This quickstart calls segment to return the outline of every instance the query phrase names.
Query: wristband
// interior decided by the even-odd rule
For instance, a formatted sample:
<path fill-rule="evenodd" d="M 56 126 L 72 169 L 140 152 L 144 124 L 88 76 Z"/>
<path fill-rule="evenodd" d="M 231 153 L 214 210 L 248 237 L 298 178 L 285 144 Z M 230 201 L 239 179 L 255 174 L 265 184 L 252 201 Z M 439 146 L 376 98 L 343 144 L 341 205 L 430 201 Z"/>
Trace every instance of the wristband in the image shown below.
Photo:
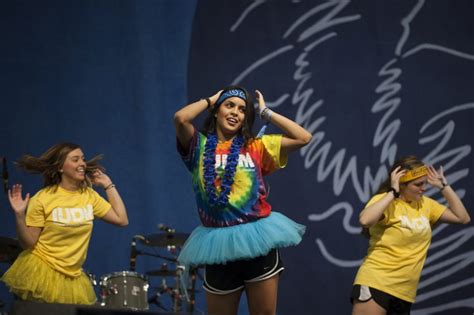
<path fill-rule="evenodd" d="M 112 183 L 110 184 L 106 187 L 105 186 L 104 191 L 108 191 L 107 190 L 115 187 L 116 186 Z"/>
<path fill-rule="evenodd" d="M 449 186 L 449 184 L 444 182 L 441 182 L 442 186 L 439 190 L 441 193 L 445 187 Z"/>
<path fill-rule="evenodd" d="M 396 189 L 392 187 L 387 191 L 389 192 L 393 192 L 393 194 L 395 198 L 399 198 L 400 194 L 400 193 L 395 190 Z"/>
<path fill-rule="evenodd" d="M 260 117 L 263 121 L 264 120 L 268 122 L 271 122 L 271 118 L 273 113 L 274 112 L 267 107 L 266 107 L 261 111 L 260 116 Z"/>
<path fill-rule="evenodd" d="M 200 100 L 205 100 L 207 104 L 207 109 L 208 111 L 212 108 L 210 99 L 207 97 L 203 99 Z"/>

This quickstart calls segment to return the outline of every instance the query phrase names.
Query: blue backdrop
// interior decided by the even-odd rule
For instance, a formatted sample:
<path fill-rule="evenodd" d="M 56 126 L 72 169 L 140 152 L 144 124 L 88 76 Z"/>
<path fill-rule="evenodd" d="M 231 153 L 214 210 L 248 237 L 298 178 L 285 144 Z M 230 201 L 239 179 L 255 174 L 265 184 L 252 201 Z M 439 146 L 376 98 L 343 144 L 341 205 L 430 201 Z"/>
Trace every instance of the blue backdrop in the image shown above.
<path fill-rule="evenodd" d="M 79 143 L 89 158 L 102 152 L 105 156 L 103 163 L 121 193 L 129 211 L 130 225 L 122 230 L 97 221 L 85 267 L 98 276 L 128 268 L 131 237 L 158 233 L 157 224 L 164 223 L 182 232 L 190 232 L 198 223 L 189 177 L 176 151 L 172 114 L 188 102 L 211 95 L 226 84 L 237 83 L 251 90 L 260 89 L 273 109 L 297 121 L 313 133 L 313 140 L 307 147 L 292 155 L 287 168 L 268 178 L 271 202 L 275 208 L 308 227 L 302 245 L 281 251 L 286 268 L 281 280 L 278 314 L 348 314 L 351 308 L 348 297 L 354 276 L 367 248 L 367 241 L 359 235 L 358 212 L 384 178 L 387 168 L 399 155 L 416 154 L 428 163 L 445 166 L 449 181 L 462 197 L 468 209 L 473 207 L 471 170 L 474 166 L 472 152 L 474 93 L 471 88 L 474 77 L 474 10 L 472 1 L 348 1 L 291 1 L 133 0 L 111 1 L 16 1 L 0 3 L 1 51 L 0 155 L 9 160 L 10 183 L 22 182 L 26 191 L 34 192 L 41 187 L 41 179 L 15 169 L 10 163 L 26 153 L 37 155 L 55 143 L 66 141 Z M 472 314 L 474 308 L 473 223 L 462 227 L 440 225 L 435 230 L 432 244 L 422 277 L 413 314 Z M 14 218 L 4 195 L 0 199 L 0 236 L 15 238 Z M 140 273 L 160 267 L 162 261 L 157 258 L 138 256 L 137 269 Z M 11 298 L 2 284 L 0 288 L 0 299 L 9 302 Z M 202 289 L 197 295 L 197 308 L 205 309 Z M 152 293 L 160 280 L 152 278 Z M 442 198 L 436 191 L 428 191 L 429 196 Z M 2 272 L 9 266 L 1 263 Z M 248 314 L 243 306 L 240 313 Z"/>

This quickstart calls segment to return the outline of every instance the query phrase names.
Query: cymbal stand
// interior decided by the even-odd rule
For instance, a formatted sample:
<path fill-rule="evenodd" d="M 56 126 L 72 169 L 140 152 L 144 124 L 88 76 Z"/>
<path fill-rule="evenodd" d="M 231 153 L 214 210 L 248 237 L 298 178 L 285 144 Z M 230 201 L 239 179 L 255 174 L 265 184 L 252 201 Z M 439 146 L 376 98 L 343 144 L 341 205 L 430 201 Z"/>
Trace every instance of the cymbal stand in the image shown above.
<path fill-rule="evenodd" d="M 159 288 L 159 289 L 152 297 L 148 299 L 148 303 L 153 303 L 159 308 L 165 311 L 169 311 L 160 301 L 160 297 L 164 294 L 169 292 L 170 288 L 167 286 L 166 281 L 163 277 L 160 287 Z"/>
<path fill-rule="evenodd" d="M 184 266 L 178 265 L 176 265 L 175 287 L 172 293 L 173 295 L 173 312 L 177 312 L 181 311 L 181 301 L 182 297 L 181 292 L 182 282 L 183 276 Z M 185 285 L 184 290 L 187 296 L 187 288 Z"/>
<path fill-rule="evenodd" d="M 194 310 L 195 298 L 195 290 L 196 278 L 197 268 L 191 268 L 189 272 L 189 273 L 191 277 L 191 281 L 190 296 L 188 300 L 187 309 L 187 311 L 191 314 L 192 314 Z"/>

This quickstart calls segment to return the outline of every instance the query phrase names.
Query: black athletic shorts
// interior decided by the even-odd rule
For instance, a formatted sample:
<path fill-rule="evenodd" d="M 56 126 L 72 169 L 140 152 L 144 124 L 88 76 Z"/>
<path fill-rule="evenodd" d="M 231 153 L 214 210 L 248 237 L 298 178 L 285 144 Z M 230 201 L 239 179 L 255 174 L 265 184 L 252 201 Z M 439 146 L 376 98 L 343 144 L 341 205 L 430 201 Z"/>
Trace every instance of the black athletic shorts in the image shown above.
<path fill-rule="evenodd" d="M 400 299 L 382 291 L 366 286 L 354 285 L 351 296 L 351 303 L 356 300 L 362 303 L 366 302 L 373 298 L 375 302 L 387 311 L 387 315 L 409 315 L 411 309 L 412 303 Z"/>
<path fill-rule="evenodd" d="M 229 262 L 225 264 L 214 264 L 205 266 L 205 275 L 203 288 L 210 293 L 222 295 L 238 291 L 244 288 L 245 283 L 256 282 L 266 280 L 283 271 L 284 269 L 279 253 L 278 249 L 273 249 L 265 256 L 261 256 L 247 260 L 241 260 Z"/>

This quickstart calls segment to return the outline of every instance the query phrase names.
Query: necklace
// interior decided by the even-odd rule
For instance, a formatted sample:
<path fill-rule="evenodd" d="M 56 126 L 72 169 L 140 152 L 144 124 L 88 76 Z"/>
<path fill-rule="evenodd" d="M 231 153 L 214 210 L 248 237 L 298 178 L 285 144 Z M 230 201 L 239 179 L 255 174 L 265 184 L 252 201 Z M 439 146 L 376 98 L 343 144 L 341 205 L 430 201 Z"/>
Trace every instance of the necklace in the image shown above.
<path fill-rule="evenodd" d="M 215 206 L 223 207 L 227 205 L 231 187 L 234 181 L 234 177 L 239 158 L 240 150 L 244 142 L 242 136 L 236 136 L 232 141 L 223 176 L 221 186 L 221 191 L 218 197 L 215 184 L 215 180 L 217 176 L 217 173 L 215 169 L 215 153 L 218 140 L 216 134 L 208 134 L 204 150 L 204 156 L 203 179 L 204 177 L 205 188 L 211 207 L 217 207 Z"/>

